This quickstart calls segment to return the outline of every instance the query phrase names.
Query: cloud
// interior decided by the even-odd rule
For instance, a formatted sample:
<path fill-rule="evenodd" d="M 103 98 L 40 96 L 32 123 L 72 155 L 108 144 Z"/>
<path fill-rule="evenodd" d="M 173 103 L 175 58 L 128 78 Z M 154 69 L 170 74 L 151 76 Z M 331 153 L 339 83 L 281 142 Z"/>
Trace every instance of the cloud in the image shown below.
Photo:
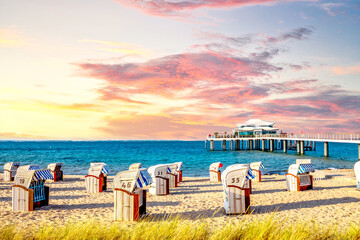
<path fill-rule="evenodd" d="M 360 64 L 353 66 L 337 66 L 332 68 L 332 71 L 334 75 L 345 75 L 360 74 Z"/>
<path fill-rule="evenodd" d="M 276 37 L 269 37 L 267 38 L 267 42 L 272 43 L 276 43 L 287 40 L 303 40 L 308 39 L 308 35 L 309 37 L 314 31 L 314 27 L 300 27 L 288 32 L 286 32 Z"/>
<path fill-rule="evenodd" d="M 21 47 L 26 45 L 26 41 L 25 40 L 20 32 L 12 28 L 0 28 L 0 47 Z"/>
<path fill-rule="evenodd" d="M 114 0 L 123 5 L 139 9 L 147 14 L 152 15 L 158 16 L 177 17 L 183 17 L 187 15 L 189 11 L 201 8 L 224 8 L 222 9 L 241 7 L 253 5 L 266 5 L 292 1 L 292 0 L 241 0 L 243 1 L 235 0 L 189 0 L 185 1 L 177 0 L 179 1 L 167 0 Z M 295 1 L 309 1 L 307 0 L 293 0 Z"/>
<path fill-rule="evenodd" d="M 334 10 L 333 9 L 333 8 L 337 8 L 345 5 L 343 4 L 345 3 L 323 3 L 325 4 L 321 4 L 320 7 L 324 10 L 331 16 L 336 16 L 336 14 Z"/>
<path fill-rule="evenodd" d="M 7 140 L 20 140 L 37 139 L 51 139 L 48 137 L 37 135 L 27 134 L 23 133 L 7 132 L 0 132 L 0 139 Z"/>

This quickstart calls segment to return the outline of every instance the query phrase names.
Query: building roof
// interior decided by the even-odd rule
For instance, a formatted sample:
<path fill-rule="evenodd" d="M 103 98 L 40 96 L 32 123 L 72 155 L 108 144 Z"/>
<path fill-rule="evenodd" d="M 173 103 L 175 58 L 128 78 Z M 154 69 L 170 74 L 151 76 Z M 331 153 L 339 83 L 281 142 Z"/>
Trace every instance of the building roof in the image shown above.
<path fill-rule="evenodd" d="M 266 125 L 268 126 L 271 125 L 275 124 L 271 122 L 267 122 L 259 119 L 251 119 L 249 120 L 244 123 L 239 123 L 235 126 L 240 127 L 254 126 L 257 127 L 261 125 Z"/>

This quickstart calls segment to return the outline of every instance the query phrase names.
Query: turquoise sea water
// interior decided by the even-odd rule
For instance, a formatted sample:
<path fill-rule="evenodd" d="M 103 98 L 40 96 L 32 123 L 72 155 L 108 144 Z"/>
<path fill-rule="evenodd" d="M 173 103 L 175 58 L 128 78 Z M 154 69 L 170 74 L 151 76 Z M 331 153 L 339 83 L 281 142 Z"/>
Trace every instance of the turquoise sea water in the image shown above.
<path fill-rule="evenodd" d="M 284 171 L 299 158 L 311 158 L 316 169 L 337 168 L 352 168 L 357 160 L 358 156 L 358 148 L 357 144 L 329 143 L 330 158 L 323 158 L 323 143 L 317 143 L 316 147 L 316 151 L 306 151 L 304 156 L 297 155 L 295 151 L 289 151 L 285 154 L 280 150 L 271 153 L 269 152 L 242 150 L 238 151 L 224 151 L 220 150 L 220 142 L 215 143 L 217 151 L 205 150 L 204 141 L 73 141 L 44 141 L 38 142 L 26 141 L 22 142 L 14 141 L 4 141 L 0 143 L 0 171 L 3 172 L 3 165 L 7 162 L 20 161 L 21 165 L 32 164 L 40 165 L 42 168 L 46 168 L 47 164 L 54 162 L 64 162 L 64 174 L 77 174 L 86 175 L 90 162 L 104 162 L 108 164 L 111 170 L 111 175 L 115 175 L 116 173 L 127 169 L 130 164 L 137 162 L 141 162 L 143 166 L 147 168 L 156 164 L 177 162 L 182 161 L 184 164 L 183 168 L 184 176 L 208 176 L 208 168 L 211 163 L 221 161 L 224 165 L 224 169 L 229 165 L 237 163 L 250 163 L 256 161 L 262 161 L 265 167 L 265 172 L 285 173 Z"/>

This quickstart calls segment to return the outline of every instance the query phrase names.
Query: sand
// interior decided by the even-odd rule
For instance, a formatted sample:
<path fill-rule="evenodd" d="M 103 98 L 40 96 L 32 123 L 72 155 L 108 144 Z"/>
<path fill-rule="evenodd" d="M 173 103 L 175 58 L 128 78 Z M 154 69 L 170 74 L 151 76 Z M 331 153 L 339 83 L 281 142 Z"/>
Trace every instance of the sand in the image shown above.
<path fill-rule="evenodd" d="M 208 178 L 202 178 L 186 177 L 186 172 L 184 172 L 183 182 L 176 188 L 170 190 L 170 196 L 154 196 L 148 193 L 147 202 L 147 212 L 152 216 L 161 218 L 168 214 L 177 214 L 184 218 L 197 221 L 204 220 L 211 222 L 215 226 L 223 225 L 231 221 L 250 221 L 254 219 L 263 218 L 271 214 L 280 219 L 285 219 L 290 223 L 297 220 L 314 221 L 324 226 L 331 224 L 339 224 L 344 227 L 352 223 L 360 224 L 360 191 L 356 191 L 356 182 L 354 173 L 352 169 L 345 170 L 325 170 L 326 179 L 314 181 L 314 189 L 300 192 L 286 192 L 285 175 L 275 175 L 263 176 L 262 183 L 253 183 L 253 193 L 251 197 L 251 214 L 226 216 L 222 207 L 223 203 L 223 192 L 221 183 L 210 183 Z M 65 182 L 47 183 L 50 188 L 50 201 L 49 206 L 37 208 L 32 212 L 12 212 L 11 207 L 11 189 L 12 183 L 0 181 L 0 220 L 3 225 L 14 223 L 23 226 L 35 224 L 42 222 L 50 222 L 58 224 L 64 224 L 70 219 L 74 221 L 93 219 L 108 222 L 113 222 L 113 200 L 112 183 L 113 177 L 109 177 L 108 188 L 106 192 L 95 194 L 85 193 L 84 176 L 65 175 Z"/>

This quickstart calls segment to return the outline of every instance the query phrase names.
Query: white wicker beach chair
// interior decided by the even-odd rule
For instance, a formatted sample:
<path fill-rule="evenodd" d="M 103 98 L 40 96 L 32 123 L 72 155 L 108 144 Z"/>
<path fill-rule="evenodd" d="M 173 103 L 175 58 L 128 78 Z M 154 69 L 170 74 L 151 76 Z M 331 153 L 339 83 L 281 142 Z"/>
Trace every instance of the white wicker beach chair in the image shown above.
<path fill-rule="evenodd" d="M 48 205 L 49 201 L 49 187 L 44 185 L 45 181 L 49 179 L 54 179 L 49 169 L 42 170 L 38 169 L 36 170 L 25 170 L 17 173 L 15 177 L 15 183 L 12 187 L 12 211 L 33 211 L 34 208 L 43 206 Z"/>
<path fill-rule="evenodd" d="M 246 187 L 246 181 L 252 179 L 253 177 L 252 173 L 250 169 L 249 164 L 236 164 L 230 166 L 226 168 L 221 177 L 224 193 L 224 207 L 226 214 L 234 214 L 249 213 L 250 209 L 250 189 Z"/>
<path fill-rule="evenodd" d="M 63 171 L 61 169 L 63 165 L 63 163 L 52 163 L 47 166 L 47 167 L 53 175 L 54 181 L 55 182 L 61 180 L 63 181 Z"/>
<path fill-rule="evenodd" d="M 4 168 L 4 181 L 8 182 L 13 181 L 14 181 L 14 178 L 16 175 L 17 170 L 20 165 L 20 162 L 8 162 L 10 163 L 5 163 Z"/>
<path fill-rule="evenodd" d="M 355 163 L 354 168 L 355 173 L 357 182 L 357 190 L 360 190 L 360 161 L 359 161 Z"/>
<path fill-rule="evenodd" d="M 88 175 L 85 176 L 85 181 L 86 191 L 89 193 L 99 193 L 107 190 L 107 174 L 109 173 L 109 169 L 107 165 L 104 163 L 98 163 L 94 164 L 92 163 L 88 171 Z"/>
<path fill-rule="evenodd" d="M 261 182 L 261 169 L 265 168 L 264 167 L 262 163 L 263 162 L 254 162 L 250 164 L 250 167 L 255 178 L 251 181 L 257 182 Z"/>
<path fill-rule="evenodd" d="M 164 164 L 160 164 L 151 167 L 148 169 L 148 173 L 149 173 L 152 179 L 152 183 L 150 187 L 149 192 L 154 195 L 168 195 L 169 193 L 169 180 L 166 176 L 168 166 Z"/>
<path fill-rule="evenodd" d="M 177 175 L 177 181 L 178 183 L 182 182 L 182 170 L 183 162 L 175 162 L 177 163 L 173 163 L 177 165 L 177 169 L 175 171 Z"/>
<path fill-rule="evenodd" d="M 214 162 L 216 163 L 212 163 L 209 168 L 210 182 L 221 182 L 221 173 L 220 168 L 224 166 L 222 164 L 221 162 Z"/>
<path fill-rule="evenodd" d="M 288 173 L 284 176 L 286 176 L 287 190 L 290 191 L 301 191 L 306 190 L 313 189 L 313 177 L 310 173 L 310 172 L 314 172 L 315 170 L 311 162 L 311 159 L 297 159 L 295 164 L 290 165 L 288 171 Z"/>
<path fill-rule="evenodd" d="M 173 188 L 177 188 L 178 186 L 178 174 L 177 170 L 178 166 L 177 164 L 167 164 L 168 168 L 167 169 L 166 178 L 170 179 L 169 180 L 169 183 L 170 189 Z"/>
<path fill-rule="evenodd" d="M 146 190 L 152 182 L 151 176 L 149 174 L 145 169 L 134 169 L 132 170 L 124 171 L 117 174 L 114 179 L 114 220 L 138 221 L 140 216 L 146 214 Z"/>

